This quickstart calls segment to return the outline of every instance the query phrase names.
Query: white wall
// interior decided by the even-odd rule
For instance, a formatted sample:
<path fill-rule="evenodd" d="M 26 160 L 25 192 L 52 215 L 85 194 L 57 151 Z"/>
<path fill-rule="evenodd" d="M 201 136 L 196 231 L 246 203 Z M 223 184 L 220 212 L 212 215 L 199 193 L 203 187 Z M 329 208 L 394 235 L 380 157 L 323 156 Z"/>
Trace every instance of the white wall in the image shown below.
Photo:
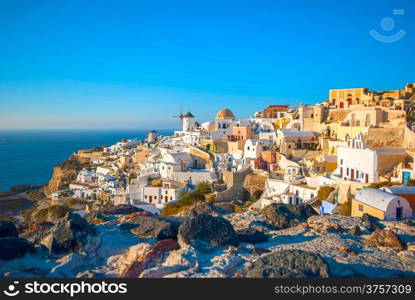
<path fill-rule="evenodd" d="M 336 174 L 340 176 L 340 168 L 343 168 L 343 172 L 342 179 L 351 180 L 351 170 L 354 170 L 354 181 L 365 183 L 365 174 L 368 174 L 368 183 L 376 183 L 378 180 L 376 172 L 377 164 L 377 159 L 376 152 L 369 149 L 359 149 L 347 147 L 339 146 L 338 148 L 337 165 Z M 358 170 L 359 172 L 359 177 L 356 176 Z M 347 173 L 347 169 L 349 169 L 348 175 Z"/>
<path fill-rule="evenodd" d="M 194 131 L 195 129 L 195 118 L 191 117 L 184 117 L 182 121 L 183 121 L 183 131 Z"/>
<path fill-rule="evenodd" d="M 413 214 L 412 210 L 407 200 L 401 197 L 398 197 L 394 199 L 388 204 L 387 210 L 385 213 L 385 220 L 395 220 L 396 218 L 396 208 L 398 207 L 402 207 L 403 209 L 402 218 L 404 219 L 411 218 Z"/>

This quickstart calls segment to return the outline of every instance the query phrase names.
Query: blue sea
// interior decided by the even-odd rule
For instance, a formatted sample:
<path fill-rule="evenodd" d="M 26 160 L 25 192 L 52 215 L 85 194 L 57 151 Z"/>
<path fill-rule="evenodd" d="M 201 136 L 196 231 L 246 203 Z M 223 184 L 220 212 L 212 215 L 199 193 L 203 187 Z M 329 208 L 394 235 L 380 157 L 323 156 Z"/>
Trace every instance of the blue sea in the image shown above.
<path fill-rule="evenodd" d="M 4 191 L 15 185 L 26 184 L 39 185 L 47 183 L 51 176 L 53 171 L 53 167 L 65 160 L 72 154 L 78 150 L 91 148 L 94 146 L 111 145 L 125 138 L 130 139 L 136 138 L 143 140 L 146 136 L 147 130 L 0 130 L 0 191 Z M 158 133 L 164 135 L 172 135 L 174 130 L 158 130 Z"/>

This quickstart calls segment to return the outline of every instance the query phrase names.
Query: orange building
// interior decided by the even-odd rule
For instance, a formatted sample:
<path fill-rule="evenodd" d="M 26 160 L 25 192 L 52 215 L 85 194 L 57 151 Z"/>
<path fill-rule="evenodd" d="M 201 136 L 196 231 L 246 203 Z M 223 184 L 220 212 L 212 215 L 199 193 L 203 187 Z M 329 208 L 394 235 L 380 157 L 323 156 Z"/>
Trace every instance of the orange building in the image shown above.
<path fill-rule="evenodd" d="M 373 91 L 367 88 L 336 89 L 329 90 L 329 98 L 326 102 L 330 108 L 347 108 L 353 105 L 375 106 L 390 107 L 397 109 L 405 109 L 401 100 L 408 100 L 415 95 L 415 84 L 409 83 L 401 90 Z"/>
<path fill-rule="evenodd" d="M 281 158 L 280 153 L 279 153 L 275 151 L 262 151 L 261 156 L 258 157 L 254 162 L 255 169 L 260 169 L 268 171 L 272 171 L 276 170 L 277 166 L 277 164 Z"/>
<path fill-rule="evenodd" d="M 249 126 L 234 126 L 232 129 L 231 135 L 228 136 L 228 141 L 232 142 L 237 141 L 244 141 L 248 139 L 252 139 L 253 137 L 252 129 L 252 125 L 247 125 Z"/>
<path fill-rule="evenodd" d="M 289 109 L 289 105 L 270 105 L 266 108 L 261 112 L 260 112 L 258 117 L 265 118 L 281 118 L 287 116 L 288 111 Z"/>
<path fill-rule="evenodd" d="M 149 149 L 145 148 L 141 149 L 137 149 L 134 154 L 134 161 L 137 163 L 142 163 L 147 161 L 150 153 Z"/>

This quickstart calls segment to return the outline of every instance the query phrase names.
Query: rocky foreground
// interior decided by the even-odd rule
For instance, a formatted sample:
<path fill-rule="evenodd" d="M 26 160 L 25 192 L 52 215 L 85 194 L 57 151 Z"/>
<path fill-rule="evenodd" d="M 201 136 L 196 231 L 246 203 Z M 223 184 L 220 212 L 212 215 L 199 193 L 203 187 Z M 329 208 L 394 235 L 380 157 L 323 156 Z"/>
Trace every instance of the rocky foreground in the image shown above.
<path fill-rule="evenodd" d="M 415 277 L 415 222 L 381 222 L 366 215 L 361 218 L 338 216 L 319 216 L 309 205 L 293 206 L 273 204 L 260 211 L 232 212 L 205 202 L 198 202 L 177 215 L 165 217 L 155 215 L 132 206 L 122 205 L 106 208 L 84 216 L 55 207 L 42 211 L 42 220 L 29 220 L 26 226 L 16 226 L 12 221 L 0 220 L 0 277 L 138 277 L 143 278 L 216 277 Z"/>

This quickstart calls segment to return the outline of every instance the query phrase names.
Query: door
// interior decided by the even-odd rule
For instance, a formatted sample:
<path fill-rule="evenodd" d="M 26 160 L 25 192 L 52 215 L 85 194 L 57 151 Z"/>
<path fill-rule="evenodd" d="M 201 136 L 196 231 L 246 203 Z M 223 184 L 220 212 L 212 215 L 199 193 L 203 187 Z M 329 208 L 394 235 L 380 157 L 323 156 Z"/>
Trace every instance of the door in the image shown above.
<path fill-rule="evenodd" d="M 351 181 L 354 181 L 354 169 L 351 169 Z"/>
<path fill-rule="evenodd" d="M 344 108 L 344 102 L 340 102 L 340 108 Z"/>
<path fill-rule="evenodd" d="M 406 184 L 407 184 L 410 178 L 410 172 L 403 172 L 403 183 Z"/>
<path fill-rule="evenodd" d="M 398 220 L 402 219 L 403 209 L 402 207 L 397 207 L 396 210 L 396 219 Z"/>

